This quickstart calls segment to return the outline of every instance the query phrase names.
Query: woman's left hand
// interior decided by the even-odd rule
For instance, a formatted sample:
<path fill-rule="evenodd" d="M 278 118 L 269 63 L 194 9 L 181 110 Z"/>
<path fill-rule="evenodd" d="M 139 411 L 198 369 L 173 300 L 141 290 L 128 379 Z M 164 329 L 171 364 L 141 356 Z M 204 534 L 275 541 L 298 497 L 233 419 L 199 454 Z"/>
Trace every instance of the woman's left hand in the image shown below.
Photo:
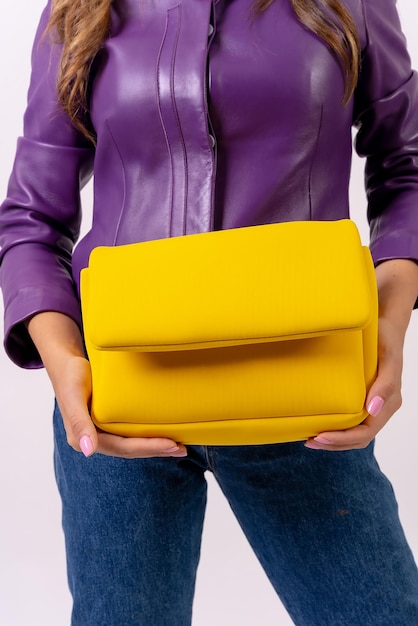
<path fill-rule="evenodd" d="M 312 449 L 339 451 L 366 447 L 400 407 L 402 402 L 401 393 L 401 383 L 403 359 L 403 344 L 410 316 L 418 291 L 418 265 L 408 260 L 391 260 L 383 263 L 377 267 L 376 271 L 379 293 L 379 329 L 378 352 L 378 374 L 367 395 L 366 405 L 369 415 L 360 425 L 343 431 L 327 431 L 307 440 L 305 446 Z"/>

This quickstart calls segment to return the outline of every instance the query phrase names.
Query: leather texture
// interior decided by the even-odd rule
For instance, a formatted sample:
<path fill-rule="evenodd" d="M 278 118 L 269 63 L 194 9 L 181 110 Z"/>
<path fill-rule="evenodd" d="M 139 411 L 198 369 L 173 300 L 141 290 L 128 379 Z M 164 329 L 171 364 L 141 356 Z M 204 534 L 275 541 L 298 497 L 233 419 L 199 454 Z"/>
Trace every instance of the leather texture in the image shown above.
<path fill-rule="evenodd" d="M 375 263 L 395 257 L 418 259 L 418 82 L 405 47 L 394 0 L 343 0 L 358 25 L 362 48 L 361 74 L 356 93 L 347 106 L 342 105 L 343 79 L 340 64 L 324 43 L 298 23 L 288 0 L 277 1 L 252 21 L 249 17 L 251 0 L 190 0 L 186 2 L 119 0 L 112 2 L 112 30 L 92 69 L 90 92 L 90 121 L 98 137 L 95 151 L 73 127 L 56 103 L 56 74 L 60 48 L 41 38 L 51 6 L 44 11 L 33 50 L 32 71 L 23 136 L 19 141 L 7 197 L 0 211 L 1 279 L 5 304 L 5 347 L 12 360 L 25 367 L 40 367 L 40 360 L 22 321 L 42 310 L 62 311 L 81 324 L 78 290 L 80 270 L 87 265 L 90 252 L 95 246 L 123 244 L 222 229 L 297 220 L 335 220 L 349 217 L 348 186 L 350 170 L 353 125 L 357 128 L 356 149 L 367 158 L 366 180 L 371 228 L 371 248 Z M 80 224 L 80 188 L 94 172 L 94 216 L 91 231 L 76 245 Z"/>
<path fill-rule="evenodd" d="M 93 251 L 88 268 L 81 271 L 81 296 L 85 339 L 92 372 L 91 417 L 100 429 L 126 436 L 167 436 L 187 444 L 228 445 L 274 443 L 305 439 L 324 431 L 350 428 L 366 418 L 365 398 L 377 370 L 377 286 L 369 248 L 363 247 L 354 222 L 344 220 L 328 222 L 304 221 L 226 230 L 113 247 L 98 247 Z"/>

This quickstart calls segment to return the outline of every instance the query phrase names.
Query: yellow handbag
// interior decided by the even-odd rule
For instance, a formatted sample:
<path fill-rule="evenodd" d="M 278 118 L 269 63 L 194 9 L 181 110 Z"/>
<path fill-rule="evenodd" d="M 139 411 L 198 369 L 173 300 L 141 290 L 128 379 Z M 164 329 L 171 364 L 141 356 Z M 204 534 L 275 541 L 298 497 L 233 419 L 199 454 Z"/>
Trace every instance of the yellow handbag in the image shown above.
<path fill-rule="evenodd" d="M 256 444 L 303 440 L 322 431 L 348 428 L 360 423 L 367 415 L 364 404 L 367 391 L 375 377 L 377 365 L 377 293 L 374 269 L 368 248 L 362 246 L 356 225 L 349 220 L 330 222 L 293 222 L 212 232 L 115 247 L 99 247 L 92 251 L 88 267 L 81 274 L 81 294 L 86 346 L 91 365 L 93 385 L 91 412 L 94 423 L 102 430 L 125 436 L 165 436 L 186 444 L 227 445 Z"/>

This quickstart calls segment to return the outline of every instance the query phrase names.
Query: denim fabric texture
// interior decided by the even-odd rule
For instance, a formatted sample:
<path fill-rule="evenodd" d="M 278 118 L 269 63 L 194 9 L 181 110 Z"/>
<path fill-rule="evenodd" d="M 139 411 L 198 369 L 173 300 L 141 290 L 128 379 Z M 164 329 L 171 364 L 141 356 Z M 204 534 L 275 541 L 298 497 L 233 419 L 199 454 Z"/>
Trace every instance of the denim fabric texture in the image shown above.
<path fill-rule="evenodd" d="M 88 459 L 68 447 L 60 413 L 56 408 L 54 417 L 56 477 L 63 504 L 63 525 L 66 542 L 69 586 L 74 600 L 71 626 L 189 626 L 192 622 L 192 605 L 206 500 L 205 471 L 213 473 L 277 593 L 297 626 L 412 626 L 418 624 L 418 572 L 399 521 L 396 501 L 390 484 L 379 468 L 373 453 L 373 444 L 366 449 L 334 453 L 306 449 L 302 443 L 233 447 L 189 447 L 187 458 L 123 459 L 95 455 Z M 221 612 L 218 624 L 223 626 Z"/>

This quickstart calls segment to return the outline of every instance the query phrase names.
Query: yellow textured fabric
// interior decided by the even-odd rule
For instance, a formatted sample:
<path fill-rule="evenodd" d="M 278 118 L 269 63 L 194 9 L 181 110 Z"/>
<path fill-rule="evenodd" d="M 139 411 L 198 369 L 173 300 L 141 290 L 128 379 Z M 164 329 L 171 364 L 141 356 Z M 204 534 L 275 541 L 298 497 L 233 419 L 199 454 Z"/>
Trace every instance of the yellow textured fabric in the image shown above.
<path fill-rule="evenodd" d="M 213 232 L 115 247 L 99 247 L 92 251 L 88 268 L 81 272 L 81 292 L 85 338 L 93 376 L 92 419 L 101 429 L 126 436 L 166 436 L 188 444 L 229 445 L 282 442 L 305 439 L 327 429 L 344 429 L 360 423 L 367 415 L 364 405 L 366 393 L 377 372 L 377 292 L 374 270 L 369 250 L 362 245 L 355 224 L 349 220 L 331 222 L 293 222 Z"/>

